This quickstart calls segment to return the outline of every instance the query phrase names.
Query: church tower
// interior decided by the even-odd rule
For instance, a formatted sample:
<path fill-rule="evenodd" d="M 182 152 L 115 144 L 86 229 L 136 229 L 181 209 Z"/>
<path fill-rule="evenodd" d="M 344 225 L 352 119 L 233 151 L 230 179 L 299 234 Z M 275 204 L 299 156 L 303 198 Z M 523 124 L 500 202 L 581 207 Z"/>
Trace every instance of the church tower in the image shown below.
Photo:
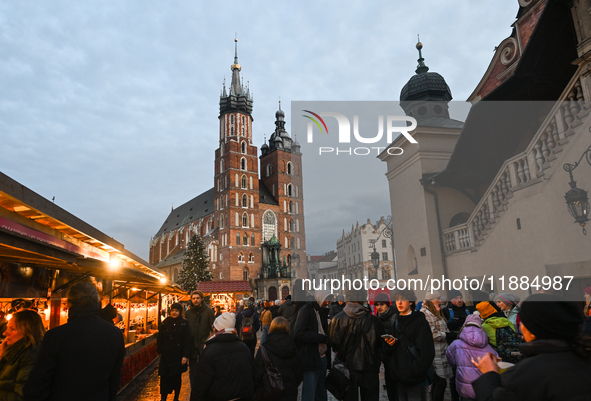
<path fill-rule="evenodd" d="M 286 265 L 290 266 L 291 278 L 307 278 L 304 212 L 302 169 L 302 156 L 299 143 L 291 138 L 285 129 L 285 114 L 279 101 L 279 109 L 276 114 L 275 130 L 269 138 L 269 144 L 264 144 L 261 148 L 261 180 L 277 201 L 279 205 L 276 237 L 280 242 L 282 249 L 281 255 Z M 263 253 L 265 251 L 263 243 Z"/>
<path fill-rule="evenodd" d="M 235 39 L 235 53 L 234 62 L 231 66 L 232 80 L 228 91 L 224 82 L 220 100 L 219 131 L 219 147 L 215 152 L 215 171 L 214 192 L 215 212 L 214 219 L 218 232 L 212 234 L 217 240 L 217 255 L 212 255 L 211 270 L 215 280 L 241 280 L 256 276 L 259 271 L 252 271 L 257 264 L 252 263 L 255 259 L 260 263 L 260 226 L 259 208 L 258 149 L 253 144 L 252 118 L 253 102 L 248 86 L 244 86 L 240 75 L 241 67 L 238 62 L 237 49 L 237 39 Z"/>

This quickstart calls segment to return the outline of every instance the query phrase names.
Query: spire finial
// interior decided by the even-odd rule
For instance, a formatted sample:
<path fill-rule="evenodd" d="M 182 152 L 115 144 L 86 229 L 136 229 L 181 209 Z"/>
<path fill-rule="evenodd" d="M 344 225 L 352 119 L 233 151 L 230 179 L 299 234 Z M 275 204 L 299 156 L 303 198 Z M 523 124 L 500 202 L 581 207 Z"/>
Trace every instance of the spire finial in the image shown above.
<path fill-rule="evenodd" d="M 237 69 L 240 71 L 241 69 L 241 67 L 238 62 L 237 49 L 237 44 L 238 40 L 237 37 L 237 33 L 234 42 L 235 40 L 235 54 L 234 63 L 231 67 L 232 70 Z"/>
<path fill-rule="evenodd" d="M 421 74 L 426 73 L 429 69 L 429 67 L 424 64 L 424 59 L 422 55 L 422 51 L 423 45 L 420 41 L 420 37 L 417 33 L 417 37 L 418 43 L 417 41 L 416 47 L 419 52 L 419 56 L 417 69 L 414 71 L 418 74 Z"/>
<path fill-rule="evenodd" d="M 281 110 L 281 101 L 279 96 L 279 110 Z"/>

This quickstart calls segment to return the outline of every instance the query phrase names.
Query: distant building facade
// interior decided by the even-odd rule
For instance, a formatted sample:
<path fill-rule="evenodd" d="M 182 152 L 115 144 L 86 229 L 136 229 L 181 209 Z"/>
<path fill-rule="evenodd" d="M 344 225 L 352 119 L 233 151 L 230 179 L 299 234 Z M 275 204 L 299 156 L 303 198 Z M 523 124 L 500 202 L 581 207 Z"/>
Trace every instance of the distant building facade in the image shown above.
<path fill-rule="evenodd" d="M 389 229 L 383 216 L 374 225 L 369 218 L 366 223 L 360 226 L 358 222 L 351 227 L 351 231 L 347 233 L 343 230 L 342 236 L 337 241 L 338 271 L 336 278 L 341 279 L 343 275 L 344 277 L 351 280 L 368 278 L 368 280 L 376 279 L 380 282 L 380 286 L 385 286 L 388 279 L 394 279 L 394 252 L 391 240 L 383 234 Z M 373 248 L 379 255 L 379 264 L 376 270 L 373 264 L 372 259 Z"/>

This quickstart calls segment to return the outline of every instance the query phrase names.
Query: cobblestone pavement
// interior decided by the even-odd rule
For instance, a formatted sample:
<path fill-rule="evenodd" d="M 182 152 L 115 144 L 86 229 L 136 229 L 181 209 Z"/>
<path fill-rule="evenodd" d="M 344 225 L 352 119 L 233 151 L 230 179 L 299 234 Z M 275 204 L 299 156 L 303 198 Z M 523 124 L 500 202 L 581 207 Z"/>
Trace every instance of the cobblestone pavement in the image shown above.
<path fill-rule="evenodd" d="M 159 382 L 158 367 L 159 357 L 117 396 L 117 401 L 160 401 Z M 181 390 L 180 401 L 189 401 L 190 395 L 190 385 L 188 371 L 182 375 L 182 386 Z M 384 370 L 382 365 L 380 372 L 380 401 L 388 401 L 386 391 L 383 387 L 384 379 Z M 328 393 L 328 401 L 336 401 L 332 394 Z M 446 401 L 450 401 L 449 391 L 449 387 L 446 391 Z M 167 400 L 172 400 L 174 396 L 170 393 Z M 301 385 L 300 387 L 300 396 L 298 396 L 298 401 L 301 401 Z"/>

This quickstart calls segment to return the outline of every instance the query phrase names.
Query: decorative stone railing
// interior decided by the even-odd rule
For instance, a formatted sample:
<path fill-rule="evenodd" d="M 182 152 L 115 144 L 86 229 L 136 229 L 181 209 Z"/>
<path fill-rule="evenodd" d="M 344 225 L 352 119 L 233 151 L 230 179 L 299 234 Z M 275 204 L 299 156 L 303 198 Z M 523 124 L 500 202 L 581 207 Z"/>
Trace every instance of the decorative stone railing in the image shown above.
<path fill-rule="evenodd" d="M 549 169 L 559 153 L 569 141 L 578 126 L 582 125 L 584 117 L 588 115 L 591 110 L 591 103 L 585 101 L 579 76 L 571 84 L 549 114 L 525 151 L 506 161 L 465 224 L 443 230 L 443 240 L 446 253 L 477 249 L 484 241 L 509 205 L 508 200 L 513 197 L 515 192 L 540 182 L 543 180 L 545 170 Z"/>

